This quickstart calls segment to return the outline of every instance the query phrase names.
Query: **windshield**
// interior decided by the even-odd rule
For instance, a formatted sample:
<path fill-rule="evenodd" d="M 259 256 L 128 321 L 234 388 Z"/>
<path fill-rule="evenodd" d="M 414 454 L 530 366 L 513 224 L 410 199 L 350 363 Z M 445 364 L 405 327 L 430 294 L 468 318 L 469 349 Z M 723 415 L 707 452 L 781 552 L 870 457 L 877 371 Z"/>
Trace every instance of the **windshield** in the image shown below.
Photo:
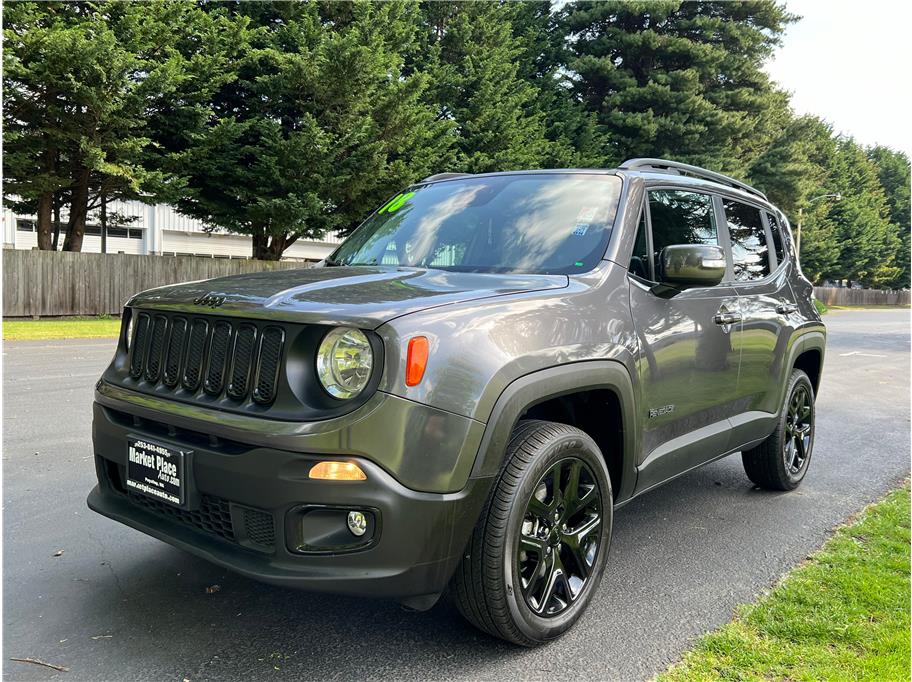
<path fill-rule="evenodd" d="M 552 274 L 570 274 L 592 269 L 604 255 L 617 207 L 622 181 L 617 176 L 589 174 L 524 174 L 469 178 L 415 186 L 391 199 L 355 231 L 327 261 L 331 264 L 354 266 L 389 265 L 480 272 L 514 272 Z"/>

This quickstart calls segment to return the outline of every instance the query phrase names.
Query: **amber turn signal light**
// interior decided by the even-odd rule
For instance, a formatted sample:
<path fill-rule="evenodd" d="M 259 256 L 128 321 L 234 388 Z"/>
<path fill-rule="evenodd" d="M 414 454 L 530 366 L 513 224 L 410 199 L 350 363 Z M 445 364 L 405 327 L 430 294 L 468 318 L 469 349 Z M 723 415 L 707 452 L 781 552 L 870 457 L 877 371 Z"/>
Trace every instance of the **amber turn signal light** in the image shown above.
<path fill-rule="evenodd" d="M 416 386 L 421 382 L 426 368 L 429 352 L 429 346 L 428 339 L 423 336 L 418 336 L 411 339 L 408 344 L 406 370 L 406 386 Z"/>
<path fill-rule="evenodd" d="M 313 466 L 309 472 L 309 478 L 314 479 L 345 481 L 357 481 L 366 480 L 366 475 L 358 465 L 350 462 L 332 461 L 322 461 Z"/>

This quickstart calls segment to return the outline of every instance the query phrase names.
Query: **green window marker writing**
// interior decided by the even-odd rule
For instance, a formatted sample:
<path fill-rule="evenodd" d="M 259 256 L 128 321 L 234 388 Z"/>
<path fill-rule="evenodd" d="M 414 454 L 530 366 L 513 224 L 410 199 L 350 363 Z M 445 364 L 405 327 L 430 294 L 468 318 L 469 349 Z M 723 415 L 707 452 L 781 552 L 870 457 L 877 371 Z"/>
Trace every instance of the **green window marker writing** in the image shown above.
<path fill-rule="evenodd" d="M 384 205 L 378 210 L 378 214 L 385 212 L 389 209 L 390 206 L 402 197 L 402 193 L 395 196 Z"/>
<path fill-rule="evenodd" d="M 390 213 L 394 212 L 400 208 L 413 196 L 414 196 L 415 192 L 409 192 L 404 194 L 399 195 L 394 201 L 386 206 L 386 211 Z"/>

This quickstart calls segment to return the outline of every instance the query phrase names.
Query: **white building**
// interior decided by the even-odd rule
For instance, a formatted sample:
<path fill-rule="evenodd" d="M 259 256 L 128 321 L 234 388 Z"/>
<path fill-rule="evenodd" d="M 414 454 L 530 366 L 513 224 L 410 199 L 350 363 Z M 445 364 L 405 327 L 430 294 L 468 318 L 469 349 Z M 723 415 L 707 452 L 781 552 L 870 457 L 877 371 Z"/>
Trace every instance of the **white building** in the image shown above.
<path fill-rule="evenodd" d="M 189 255 L 216 258 L 250 258 L 252 245 L 250 236 L 205 231 L 203 223 L 180 214 L 168 205 L 148 205 L 137 201 L 108 203 L 108 215 L 136 216 L 126 227 L 108 227 L 106 249 L 108 253 L 118 253 L 175 256 Z M 17 215 L 4 206 L 2 213 L 4 248 L 27 249 L 37 248 L 37 234 L 35 230 L 35 216 Z M 284 252 L 283 259 L 308 261 L 317 261 L 328 255 L 342 241 L 333 235 L 328 235 L 321 241 L 297 241 Z M 101 236 L 97 214 L 89 214 L 82 251 L 101 253 Z M 61 248 L 65 237 L 65 216 L 57 248 Z"/>

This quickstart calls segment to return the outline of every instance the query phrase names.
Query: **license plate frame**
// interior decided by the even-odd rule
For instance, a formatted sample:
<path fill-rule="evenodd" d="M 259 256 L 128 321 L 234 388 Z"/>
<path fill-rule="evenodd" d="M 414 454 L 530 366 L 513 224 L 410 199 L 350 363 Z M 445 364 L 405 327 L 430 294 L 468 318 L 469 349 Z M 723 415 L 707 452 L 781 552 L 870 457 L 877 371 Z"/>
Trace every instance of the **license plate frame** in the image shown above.
<path fill-rule="evenodd" d="M 128 490 L 178 508 L 186 508 L 188 497 L 187 462 L 190 452 L 169 444 L 136 436 L 128 436 L 127 441 L 127 457 L 125 482 Z"/>

